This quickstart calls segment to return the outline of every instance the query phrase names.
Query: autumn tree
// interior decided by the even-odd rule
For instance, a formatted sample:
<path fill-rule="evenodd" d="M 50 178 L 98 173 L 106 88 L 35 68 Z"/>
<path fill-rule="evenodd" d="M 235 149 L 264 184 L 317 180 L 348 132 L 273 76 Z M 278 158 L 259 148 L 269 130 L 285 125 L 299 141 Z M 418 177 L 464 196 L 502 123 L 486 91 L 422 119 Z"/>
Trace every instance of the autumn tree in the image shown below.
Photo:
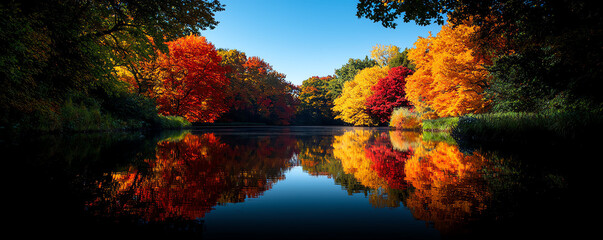
<path fill-rule="evenodd" d="M 227 50 L 229 49 L 218 49 L 219 54 L 222 58 L 221 65 L 229 69 L 226 75 L 230 82 L 226 98 L 226 102 L 229 103 L 229 108 L 227 112 L 222 115 L 221 119 L 229 119 L 235 121 L 245 118 L 247 113 L 253 111 L 253 106 L 255 97 L 254 92 L 259 92 L 256 88 L 246 76 L 246 69 L 244 65 L 247 61 L 247 57 L 245 53 L 235 49 Z"/>
<path fill-rule="evenodd" d="M 299 105 L 297 109 L 297 114 L 296 121 L 301 124 L 311 124 L 315 125 L 332 124 L 334 123 L 334 114 L 332 109 L 333 105 L 333 100 L 328 95 L 328 82 L 334 78 L 332 76 L 322 77 L 317 77 L 315 76 L 303 81 L 300 88 L 299 99 Z"/>
<path fill-rule="evenodd" d="M 336 119 L 340 119 L 347 123 L 359 126 L 374 126 L 379 124 L 369 114 L 366 104 L 367 98 L 373 94 L 372 87 L 382 78 L 386 77 L 389 69 L 388 67 L 373 66 L 373 67 L 364 69 L 357 74 L 353 80 L 345 83 L 341 96 L 336 99 L 335 98 L 333 110 L 337 113 Z"/>
<path fill-rule="evenodd" d="M 244 52 L 236 50 L 224 50 L 219 51 L 223 59 L 221 64 L 231 70 L 227 75 L 231 83 L 227 96 L 229 107 L 228 112 L 218 121 L 230 122 L 234 121 L 239 122 L 259 122 L 284 125 L 290 124 L 293 120 L 297 103 L 296 97 L 298 88 L 285 79 L 285 75 L 274 70 L 272 66 L 259 57 L 247 57 Z"/>
<path fill-rule="evenodd" d="M 391 68 L 386 77 L 379 80 L 372 88 L 373 94 L 366 99 L 366 106 L 368 109 L 370 115 L 376 117 L 381 124 L 388 122 L 394 108 L 401 107 L 409 107 L 410 103 L 407 99 L 405 90 L 406 78 L 412 74 L 412 70 L 401 66 L 399 67 Z"/>
<path fill-rule="evenodd" d="M 378 44 L 374 46 L 371 52 L 371 58 L 375 60 L 380 66 L 387 66 L 391 59 L 400 53 L 400 51 L 399 47 L 392 45 L 382 45 Z"/>
<path fill-rule="evenodd" d="M 603 60 L 603 34 L 593 34 L 601 31 L 603 20 L 601 5 L 594 1 L 547 0 L 535 1 L 496 0 L 476 1 L 469 0 L 449 1 L 437 1 L 359 0 L 357 15 L 381 23 L 386 27 L 395 27 L 397 18 L 402 17 L 405 22 L 414 21 L 421 26 L 433 23 L 444 24 L 446 19 L 456 26 L 469 20 L 478 27 L 472 37 L 481 52 L 496 55 L 501 61 L 495 61 L 492 68 L 494 85 L 490 92 L 494 101 L 493 111 L 544 111 L 549 110 L 590 111 L 601 109 L 603 98 L 598 89 L 602 88 L 600 78 L 603 73 L 600 64 Z"/>
<path fill-rule="evenodd" d="M 229 82 L 225 75 L 227 70 L 220 65 L 221 59 L 214 46 L 201 36 L 190 35 L 168 43 L 169 54 L 160 53 L 157 61 L 162 66 L 159 75 L 160 83 L 153 88 L 153 96 L 156 98 L 159 112 L 165 115 L 176 115 L 186 117 L 189 121 L 202 122 L 212 122 L 228 109 L 224 100 L 227 86 Z"/>
<path fill-rule="evenodd" d="M 159 82 L 159 78 L 161 74 L 162 68 L 161 63 L 157 60 L 157 56 L 151 56 L 143 58 L 140 61 L 127 63 L 127 66 L 119 66 L 115 68 L 116 75 L 120 80 L 125 82 L 129 84 L 130 91 L 146 96 L 150 97 L 153 93 L 153 89 Z"/>
<path fill-rule="evenodd" d="M 394 68 L 400 66 L 402 66 L 414 71 L 415 70 L 415 66 L 408 58 L 408 53 L 409 49 L 405 47 L 405 49 L 394 56 L 389 60 L 388 65 L 390 68 Z"/>
<path fill-rule="evenodd" d="M 171 41 L 190 33 L 215 27 L 218 23 L 214 18 L 214 12 L 223 10 L 223 5 L 218 0 L 195 0 L 191 1 L 171 0 L 78 1 L 38 0 L 19 1 L 9 0 L 0 2 L 0 46 L 0 77 L 3 81 L 3 86 L 0 90 L 0 126 L 5 127 L 31 128 L 41 130 L 58 130 L 65 127 L 62 121 L 69 120 L 79 121 L 83 119 L 70 119 L 62 115 L 69 101 L 83 105 L 81 109 L 94 109 L 104 116 L 111 115 L 116 122 L 126 121 L 151 123 L 157 114 L 152 102 L 135 93 L 129 92 L 113 73 L 116 66 L 123 66 L 141 61 L 146 56 L 152 55 L 156 52 L 150 39 L 154 39 L 159 48 L 166 49 L 164 42 Z"/>
<path fill-rule="evenodd" d="M 440 117 L 457 116 L 469 113 L 479 113 L 488 109 L 488 102 L 484 97 L 484 90 L 487 85 L 488 71 L 484 68 L 484 64 L 488 63 L 488 59 L 476 53 L 475 46 L 471 41 L 471 34 L 476 30 L 477 26 L 463 25 L 452 26 L 444 25 L 436 37 L 420 38 L 415 42 L 415 47 L 410 50 L 408 56 L 416 65 L 416 72 L 407 78 L 406 88 L 407 98 L 416 108 L 420 112 L 428 112 L 432 110 Z"/>

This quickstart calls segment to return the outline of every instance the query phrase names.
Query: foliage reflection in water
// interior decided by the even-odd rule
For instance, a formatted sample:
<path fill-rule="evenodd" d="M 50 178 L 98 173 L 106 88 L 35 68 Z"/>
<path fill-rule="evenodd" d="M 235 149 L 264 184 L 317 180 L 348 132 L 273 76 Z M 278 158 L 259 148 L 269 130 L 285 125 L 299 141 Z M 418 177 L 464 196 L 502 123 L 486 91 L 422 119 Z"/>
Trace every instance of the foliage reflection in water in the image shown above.
<path fill-rule="evenodd" d="M 248 198 L 256 198 L 278 181 L 284 179 L 284 171 L 295 165 L 291 157 L 294 153 L 294 140 L 291 136 L 283 135 L 276 138 L 264 138 L 232 146 L 225 143 L 213 133 L 197 134 L 186 133 L 179 137 L 164 140 L 157 143 L 155 158 L 144 159 L 146 166 L 142 169 L 133 166 L 122 172 L 112 172 L 109 182 L 98 183 L 106 193 L 89 204 L 91 207 L 98 206 L 108 207 L 110 213 L 138 215 L 146 221 L 164 221 L 170 219 L 182 219 L 191 220 L 202 218 L 215 206 L 220 204 L 241 202 Z"/>
<path fill-rule="evenodd" d="M 314 230 L 300 236 L 339 234 L 331 233 L 343 224 L 351 226 L 348 237 L 385 236 L 407 236 L 418 238 L 462 237 L 507 236 L 528 230 L 541 237 L 543 229 L 570 224 L 564 205 L 569 193 L 568 184 L 570 176 L 547 165 L 543 167 L 526 167 L 520 158 L 499 156 L 485 151 L 461 150 L 452 139 L 433 134 L 370 128 L 331 128 L 315 129 L 299 128 L 231 129 L 210 128 L 201 131 L 183 132 L 169 137 L 119 140 L 116 144 L 106 140 L 111 147 L 99 147 L 90 153 L 79 155 L 66 149 L 64 155 L 54 153 L 55 164 L 67 159 L 70 163 L 67 176 L 69 188 L 82 202 L 73 201 L 69 204 L 81 204 L 84 212 L 65 216 L 73 219 L 88 218 L 87 225 L 99 224 L 98 231 L 129 231 L 133 233 L 148 232 L 152 227 L 154 233 L 193 233 L 211 237 L 213 219 L 230 218 L 233 225 L 226 228 L 234 234 L 246 235 L 235 220 L 237 212 L 229 212 L 223 209 L 256 208 L 258 215 L 251 218 L 259 222 L 266 221 L 275 226 L 276 231 L 258 227 L 256 236 L 269 236 L 288 229 L 282 216 L 270 210 L 303 208 L 298 216 L 291 216 L 296 225 L 314 226 Z M 294 193 L 323 188 L 312 180 L 286 177 L 299 167 L 308 177 L 329 179 L 330 185 L 339 185 L 343 197 L 335 196 L 338 192 L 323 194 L 304 192 L 300 197 Z M 288 199 L 285 204 L 259 207 L 260 203 L 282 195 L 296 195 L 295 199 Z M 94 174 L 78 172 L 84 169 L 92 173 L 98 164 L 110 160 Z M 317 198 L 322 206 L 301 204 Z M 86 141 L 69 141 L 74 146 L 84 146 Z M 130 151 L 119 152 L 120 146 L 126 143 Z M 378 209 L 400 209 L 395 212 L 383 212 Z M 93 154 L 97 160 L 86 162 Z M 357 214 L 357 221 L 349 217 Z M 555 213 L 548 212 L 554 205 Z M 282 182 L 282 188 L 274 188 Z"/>

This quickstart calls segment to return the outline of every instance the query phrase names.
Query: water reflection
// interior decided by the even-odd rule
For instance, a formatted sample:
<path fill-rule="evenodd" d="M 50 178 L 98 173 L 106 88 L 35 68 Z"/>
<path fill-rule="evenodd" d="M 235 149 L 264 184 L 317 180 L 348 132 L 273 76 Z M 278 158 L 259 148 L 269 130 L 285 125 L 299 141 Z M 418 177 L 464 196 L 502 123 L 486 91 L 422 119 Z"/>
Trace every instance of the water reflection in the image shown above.
<path fill-rule="evenodd" d="M 266 137 L 257 139 L 244 145 L 229 146 L 213 133 L 197 134 L 186 133 L 179 138 L 161 141 L 156 144 L 156 157 L 145 159 L 146 167 L 130 166 L 127 171 L 112 172 L 110 181 L 98 184 L 106 193 L 88 205 L 92 208 L 108 209 L 107 213 L 136 215 L 147 221 L 164 221 L 170 219 L 182 219 L 191 220 L 201 218 L 215 206 L 220 204 L 242 202 L 247 198 L 256 198 L 278 181 L 284 179 L 284 171 L 297 164 L 292 159 L 295 141 L 284 134 L 276 138 Z"/>
<path fill-rule="evenodd" d="M 69 228 L 110 232 L 136 228 L 141 231 L 180 232 L 194 231 L 203 232 L 204 219 L 218 207 L 253 206 L 241 204 L 251 199 L 262 200 L 262 196 L 273 189 L 294 195 L 296 188 L 278 189 L 274 187 L 287 180 L 287 174 L 296 166 L 315 178 L 330 178 L 320 184 L 337 185 L 346 198 L 337 200 L 333 197 L 318 201 L 322 205 L 303 205 L 303 201 L 315 202 L 317 196 L 299 196 L 282 204 L 290 209 L 305 206 L 299 224 L 310 224 L 327 212 L 333 221 L 333 227 L 351 224 L 350 216 L 357 215 L 362 219 L 386 219 L 393 224 L 405 215 L 400 212 L 395 217 L 379 210 L 384 208 L 407 211 L 427 229 L 435 229 L 444 237 L 491 237 L 490 232 L 508 232 L 507 236 L 527 230 L 540 234 L 552 226 L 566 226 L 571 206 L 567 202 L 571 177 L 554 164 L 557 151 L 546 156 L 547 161 L 535 161 L 531 159 L 547 152 L 539 152 L 526 156 L 475 150 L 462 150 L 449 136 L 426 133 L 364 128 L 333 128 L 325 129 L 289 128 L 244 130 L 227 128 L 189 132 L 178 132 L 165 135 L 115 134 L 108 136 L 86 135 L 82 136 L 34 138 L 1 146 L 10 155 L 19 156 L 29 175 L 18 188 L 26 190 L 21 203 L 31 209 L 30 215 L 58 216 L 51 230 L 63 234 Z M 278 228 L 278 215 L 263 216 Z M 418 230 L 393 227 L 390 234 Z M 301 184 L 290 185 L 302 188 L 322 188 L 326 186 L 310 186 Z M 58 197 L 44 201 L 36 201 L 41 195 Z M 357 203 L 358 198 L 371 207 L 367 209 Z M 353 237 L 360 229 L 349 229 Z M 89 227 L 100 222 L 104 223 L 97 228 Z M 258 208 L 258 214 L 268 213 Z M 229 226 L 234 231 L 241 226 Z M 361 231 L 371 232 L 369 226 Z M 388 235 L 382 228 L 379 234 Z"/>
<path fill-rule="evenodd" d="M 434 223 L 436 229 L 445 232 L 456 231 L 464 224 L 468 223 L 474 217 L 487 208 L 491 195 L 487 188 L 487 183 L 481 174 L 487 168 L 493 167 L 486 158 L 478 153 L 467 155 L 460 152 L 457 146 L 442 142 L 427 142 L 423 141 L 408 161 L 405 167 L 406 179 L 414 189 L 413 193 L 406 199 L 405 205 L 413 211 L 413 215 L 419 219 Z"/>

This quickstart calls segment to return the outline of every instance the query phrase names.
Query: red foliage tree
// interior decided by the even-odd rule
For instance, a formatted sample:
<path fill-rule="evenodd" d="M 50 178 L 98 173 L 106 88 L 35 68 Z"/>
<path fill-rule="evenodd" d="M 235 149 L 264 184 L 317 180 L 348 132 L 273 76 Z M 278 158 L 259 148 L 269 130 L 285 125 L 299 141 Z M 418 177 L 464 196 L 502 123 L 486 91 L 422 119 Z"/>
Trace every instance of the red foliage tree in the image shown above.
<path fill-rule="evenodd" d="M 414 71 L 402 66 L 391 68 L 388 73 L 388 76 L 379 80 L 376 85 L 372 87 L 373 95 L 367 98 L 366 105 L 370 115 L 377 118 L 381 124 L 388 122 L 394 108 L 405 106 L 410 106 L 410 102 L 407 100 L 405 91 L 406 77 L 412 74 Z"/>
<path fill-rule="evenodd" d="M 160 114 L 182 116 L 193 122 L 212 122 L 228 109 L 225 100 L 226 88 L 229 82 L 225 75 L 228 70 L 220 64 L 221 60 L 213 44 L 207 42 L 204 37 L 191 35 L 167 43 L 169 50 L 169 55 L 160 53 L 158 59 L 161 69 L 158 76 L 160 80 L 158 85 L 154 87 L 154 95 L 157 100 L 158 110 Z"/>
<path fill-rule="evenodd" d="M 290 123 L 294 115 L 297 103 L 296 97 L 297 87 L 289 82 L 285 81 L 285 75 L 274 70 L 269 64 L 259 57 L 247 57 L 244 52 L 236 50 L 220 50 L 219 53 L 222 57 L 222 65 L 232 70 L 227 75 L 231 83 L 226 102 L 230 104 L 229 110 L 221 117 L 216 121 L 229 122 L 257 122 L 286 125 Z"/>
<path fill-rule="evenodd" d="M 293 93 L 297 91 L 296 86 L 285 80 L 285 75 L 274 70 L 269 64 L 259 57 L 249 57 L 243 66 L 246 72 L 246 79 L 253 91 L 252 94 L 254 98 L 251 102 L 254 106 L 250 109 L 254 109 L 259 121 L 267 122 L 272 124 L 285 125 L 290 124 L 294 116 L 297 103 Z"/>

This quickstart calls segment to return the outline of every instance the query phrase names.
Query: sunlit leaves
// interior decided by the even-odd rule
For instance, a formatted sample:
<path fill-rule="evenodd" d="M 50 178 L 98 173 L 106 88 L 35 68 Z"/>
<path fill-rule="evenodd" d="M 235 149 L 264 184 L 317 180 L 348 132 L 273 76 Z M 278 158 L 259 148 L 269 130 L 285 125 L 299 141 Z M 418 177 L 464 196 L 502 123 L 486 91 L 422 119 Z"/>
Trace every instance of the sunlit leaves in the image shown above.
<path fill-rule="evenodd" d="M 221 58 L 217 53 L 214 46 L 203 37 L 191 35 L 168 43 L 169 49 L 169 55 L 161 53 L 157 60 L 161 66 L 160 83 L 154 87 L 153 94 L 157 101 L 159 113 L 166 115 L 176 115 L 186 117 L 189 121 L 212 122 L 228 109 L 224 101 L 226 88 L 229 80 L 225 77 L 226 69 L 220 65 Z"/>
<path fill-rule="evenodd" d="M 412 109 L 405 107 L 401 107 L 395 109 L 392 113 L 389 122 L 389 126 L 401 130 L 414 130 L 421 129 L 423 123 L 421 118 L 421 114 Z"/>
<path fill-rule="evenodd" d="M 366 99 L 373 94 L 372 87 L 377 83 L 379 79 L 384 78 L 387 74 L 389 68 L 385 67 L 375 66 L 373 67 L 364 69 L 356 75 L 353 81 L 346 82 L 341 96 L 336 99 L 335 98 L 333 110 L 337 113 L 336 119 L 341 119 L 347 123 L 359 126 L 374 126 L 379 123 L 370 116 L 366 107 Z"/>
<path fill-rule="evenodd" d="M 400 51 L 399 47 L 392 45 L 382 45 L 378 44 L 373 47 L 373 48 L 371 52 L 371 58 L 375 60 L 380 66 L 387 66 L 391 59 L 393 59 L 396 55 L 400 53 Z"/>
<path fill-rule="evenodd" d="M 484 58 L 476 53 L 474 46 L 471 42 L 471 35 L 477 28 L 473 26 L 463 25 L 451 26 L 445 25 L 436 37 L 420 38 L 415 42 L 415 47 L 410 50 L 408 56 L 416 66 L 416 72 L 407 79 L 406 89 L 407 97 L 419 112 L 429 112 L 433 110 L 439 117 L 457 116 L 469 113 L 480 113 L 488 109 L 488 101 L 484 99 L 484 91 L 489 72 L 482 66 L 485 62 Z"/>
<path fill-rule="evenodd" d="M 350 58 L 346 64 L 339 68 L 335 70 L 335 78 L 329 81 L 329 95 L 333 100 L 340 96 L 345 83 L 353 80 L 356 75 L 362 70 L 377 65 L 376 61 L 368 58 L 368 56 L 363 59 L 354 59 Z"/>

